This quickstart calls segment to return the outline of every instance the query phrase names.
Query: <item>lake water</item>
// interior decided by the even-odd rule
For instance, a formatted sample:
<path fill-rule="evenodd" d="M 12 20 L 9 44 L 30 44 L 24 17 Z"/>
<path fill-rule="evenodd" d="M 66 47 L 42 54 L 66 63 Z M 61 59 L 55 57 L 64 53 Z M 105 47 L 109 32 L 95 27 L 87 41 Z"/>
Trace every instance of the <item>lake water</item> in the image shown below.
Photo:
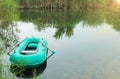
<path fill-rule="evenodd" d="M 1 76 L 7 78 L 17 78 L 9 69 L 10 64 L 9 60 L 9 56 L 7 56 L 4 52 L 15 44 L 15 42 L 20 41 L 29 36 L 34 36 L 41 37 L 45 38 L 48 42 L 48 46 L 51 50 L 55 50 L 56 52 L 52 57 L 47 60 L 47 65 L 43 72 L 35 78 L 40 79 L 120 79 L 120 74 L 119 76 L 120 70 L 120 62 L 119 64 L 120 56 L 120 18 L 120 12 L 116 11 L 106 10 L 91 10 L 69 11 L 45 11 L 47 10 L 41 11 L 27 10 L 23 10 L 18 12 L 19 20 L 15 21 L 3 21 L 1 20 L 0 24 L 1 28 L 0 37 L 0 42 L 1 58 L 0 56 L 1 61 L 0 62 L 2 66 L 0 69 Z"/>

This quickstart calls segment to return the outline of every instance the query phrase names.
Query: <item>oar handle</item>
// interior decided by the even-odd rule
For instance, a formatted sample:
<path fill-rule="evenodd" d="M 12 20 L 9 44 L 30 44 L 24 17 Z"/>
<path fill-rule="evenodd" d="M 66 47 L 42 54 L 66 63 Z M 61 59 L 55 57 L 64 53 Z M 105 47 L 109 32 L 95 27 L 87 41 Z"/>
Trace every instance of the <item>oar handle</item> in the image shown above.
<path fill-rule="evenodd" d="M 42 46 L 46 47 L 51 53 L 47 58 L 47 59 L 51 57 L 51 56 L 55 54 L 55 52 L 53 51 L 42 43 Z"/>
<path fill-rule="evenodd" d="M 53 55 L 55 54 L 53 53 L 46 58 L 48 59 Z"/>

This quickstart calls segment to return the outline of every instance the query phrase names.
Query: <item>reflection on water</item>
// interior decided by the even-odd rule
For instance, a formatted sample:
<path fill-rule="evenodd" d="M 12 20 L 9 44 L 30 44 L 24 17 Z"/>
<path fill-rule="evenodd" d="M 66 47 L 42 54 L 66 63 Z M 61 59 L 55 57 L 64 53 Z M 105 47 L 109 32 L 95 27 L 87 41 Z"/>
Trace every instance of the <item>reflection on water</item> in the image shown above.
<path fill-rule="evenodd" d="M 0 49 L 0 55 L 3 51 L 4 53 L 7 49 L 8 51 L 8 48 L 13 46 L 15 43 L 16 45 L 16 43 L 18 40 L 17 34 L 17 30 L 15 29 L 14 28 L 15 24 L 11 21 L 1 21 L 0 26 L 0 47 L 1 51 Z"/>
<path fill-rule="evenodd" d="M 64 35 L 70 38 L 70 37 L 74 35 L 74 33 L 73 29 L 74 29 L 76 24 L 80 22 L 83 22 L 83 27 L 85 26 L 92 27 L 96 27 L 103 23 L 107 23 L 113 26 L 113 27 L 116 31 L 120 31 L 120 26 L 119 28 L 120 23 L 119 21 L 120 15 L 119 17 L 120 12 L 118 12 L 120 11 L 116 12 L 106 9 L 97 9 L 99 10 L 93 9 L 83 9 L 75 11 L 68 10 L 70 11 L 63 10 L 60 10 L 56 11 L 58 10 L 53 11 L 49 10 L 23 10 L 17 11 L 20 13 L 18 14 L 17 12 L 19 19 L 20 17 L 20 21 L 27 22 L 32 22 L 35 26 L 38 31 L 40 31 L 48 27 L 51 27 L 56 29 L 56 31 L 54 35 L 55 38 L 58 39 L 62 38 L 63 34 Z M 11 21 L 5 21 L 0 23 L 0 26 L 5 28 L 6 27 L 11 24 L 15 22 Z M 12 19 L 15 20 L 17 19 L 14 19 L 15 18 L 17 18 L 15 17 Z M 4 27 L 3 25 L 4 23 Z"/>
<path fill-rule="evenodd" d="M 10 68 L 11 72 L 16 76 L 20 78 L 31 78 L 36 77 L 43 73 L 43 72 L 45 69 L 47 65 L 47 60 L 41 64 L 38 68 L 32 69 L 21 68 L 14 65 L 11 65 Z"/>
<path fill-rule="evenodd" d="M 45 37 L 45 38 L 48 42 L 48 46 L 52 49 L 58 50 L 57 51 L 56 55 L 51 58 L 47 63 L 47 68 L 46 68 L 44 73 L 37 77 L 38 79 L 42 77 L 44 79 L 97 79 L 119 79 L 120 66 L 119 62 L 120 58 L 120 48 L 119 50 L 120 44 L 120 16 L 120 12 L 116 12 L 109 10 L 106 9 L 92 10 L 87 9 L 83 10 L 82 9 L 79 11 L 63 11 L 61 10 L 57 11 L 35 10 L 25 10 L 19 11 L 19 18 L 21 18 L 17 21 L 13 21 L 9 20 L 0 21 L 0 53 L 4 53 L 7 47 L 11 47 L 16 42 L 23 39 L 28 36 L 32 35 Z M 3 63 L 1 68 L 0 66 L 0 73 L 4 74 L 1 70 L 4 65 Z M 2 59 L 3 55 L 1 55 Z M 6 59 L 8 59 L 7 56 Z"/>
<path fill-rule="evenodd" d="M 88 9 L 82 10 L 82 9 L 78 11 L 50 11 L 46 10 L 40 11 L 29 10 L 21 11 L 21 20 L 25 22 L 31 22 L 35 25 L 39 32 L 40 31 L 48 27 L 51 27 L 56 28 L 56 33 L 55 31 L 54 37 L 57 39 L 61 38 L 64 34 L 69 37 L 72 37 L 70 36 L 74 35 L 73 29 L 74 29 L 75 24 L 80 23 L 78 22 L 83 22 L 83 25 L 86 26 L 92 27 L 96 27 L 103 23 L 107 23 L 113 26 L 113 27 L 116 31 L 120 31 L 119 28 L 120 30 L 119 24 L 120 26 L 119 18 L 120 18 L 119 14 L 120 12 L 114 12 L 110 10 L 102 9 L 96 10 L 92 9 Z"/>

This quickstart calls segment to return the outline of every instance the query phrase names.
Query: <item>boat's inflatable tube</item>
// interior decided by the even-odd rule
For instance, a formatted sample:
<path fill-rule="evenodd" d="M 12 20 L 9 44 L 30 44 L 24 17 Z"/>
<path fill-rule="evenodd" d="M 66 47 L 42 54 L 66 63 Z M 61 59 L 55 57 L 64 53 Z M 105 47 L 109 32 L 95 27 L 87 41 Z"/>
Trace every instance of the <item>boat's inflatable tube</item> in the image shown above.
<path fill-rule="evenodd" d="M 20 44 L 19 45 L 19 46 L 15 48 L 15 49 L 10 56 L 10 62 L 15 65 L 24 67 L 29 68 L 34 68 L 38 66 L 44 62 L 47 58 L 47 51 L 48 53 L 47 44 L 48 44 L 46 40 L 42 38 L 37 38 L 31 37 L 26 39 Z"/>

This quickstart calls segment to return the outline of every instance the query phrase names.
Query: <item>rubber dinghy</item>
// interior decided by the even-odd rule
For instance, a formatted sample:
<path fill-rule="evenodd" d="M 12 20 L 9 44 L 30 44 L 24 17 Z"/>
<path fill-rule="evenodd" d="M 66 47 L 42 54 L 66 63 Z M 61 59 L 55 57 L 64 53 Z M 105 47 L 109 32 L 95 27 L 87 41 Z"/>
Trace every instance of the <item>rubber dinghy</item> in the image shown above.
<path fill-rule="evenodd" d="M 47 46 L 48 44 L 46 40 L 42 38 L 28 37 L 30 38 L 27 38 L 20 43 L 14 50 L 10 55 L 9 61 L 10 59 L 11 64 L 18 66 L 20 66 L 28 68 L 35 68 L 37 67 L 44 62 L 47 58 L 48 49 Z"/>

